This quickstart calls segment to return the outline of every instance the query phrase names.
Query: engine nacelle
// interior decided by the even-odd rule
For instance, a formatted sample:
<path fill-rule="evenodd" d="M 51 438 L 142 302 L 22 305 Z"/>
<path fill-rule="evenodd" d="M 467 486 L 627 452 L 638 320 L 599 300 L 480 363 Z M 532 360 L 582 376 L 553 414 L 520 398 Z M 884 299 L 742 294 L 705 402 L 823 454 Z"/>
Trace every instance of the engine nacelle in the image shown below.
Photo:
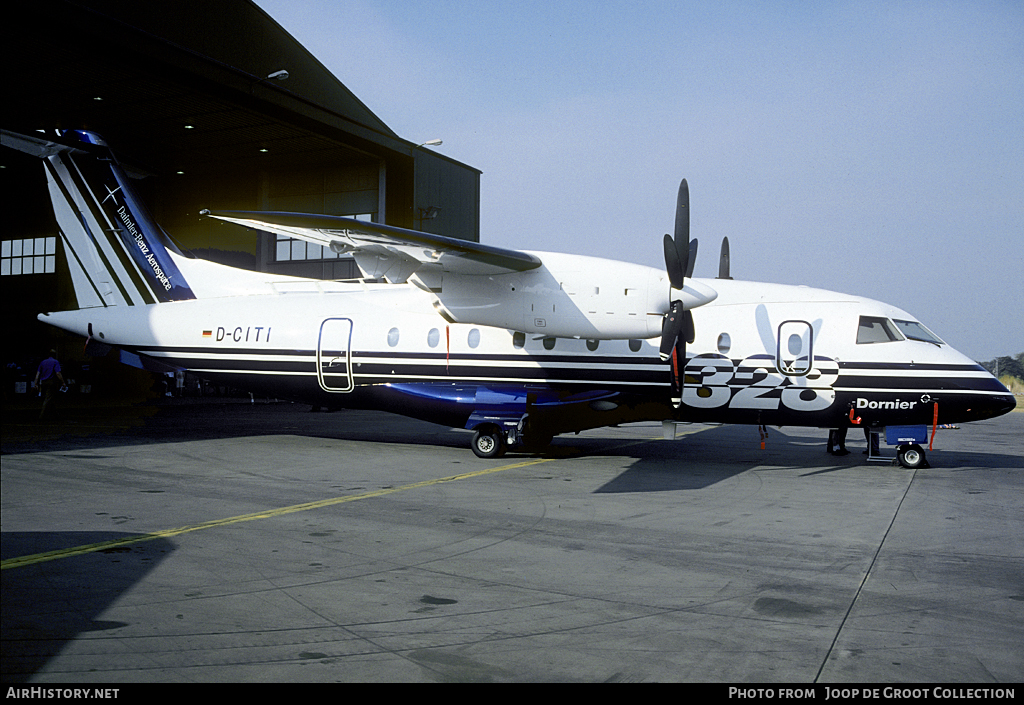
<path fill-rule="evenodd" d="M 484 325 L 552 337 L 604 340 L 619 339 L 648 339 L 661 335 L 664 316 L 669 307 L 670 286 L 665 271 L 645 266 L 583 256 L 535 252 L 544 263 L 541 267 L 524 272 L 488 276 L 445 273 L 433 281 L 420 283 L 435 294 L 435 308 L 450 322 Z M 682 299 L 687 309 L 711 302 L 718 294 L 705 285 L 689 279 L 684 291 L 671 291 L 672 297 Z"/>

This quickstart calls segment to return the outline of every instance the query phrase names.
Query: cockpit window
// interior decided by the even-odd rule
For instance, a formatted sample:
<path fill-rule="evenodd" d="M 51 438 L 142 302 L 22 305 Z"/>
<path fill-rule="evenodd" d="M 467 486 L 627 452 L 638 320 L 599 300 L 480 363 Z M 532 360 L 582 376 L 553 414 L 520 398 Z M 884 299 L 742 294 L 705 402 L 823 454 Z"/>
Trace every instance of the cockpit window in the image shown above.
<path fill-rule="evenodd" d="M 905 337 L 911 340 L 915 340 L 932 343 L 940 345 L 944 342 L 936 336 L 921 323 L 913 321 L 894 319 L 896 325 Z"/>
<path fill-rule="evenodd" d="M 883 343 L 904 340 L 904 337 L 890 319 L 881 317 L 860 316 L 857 338 L 857 344 Z"/>

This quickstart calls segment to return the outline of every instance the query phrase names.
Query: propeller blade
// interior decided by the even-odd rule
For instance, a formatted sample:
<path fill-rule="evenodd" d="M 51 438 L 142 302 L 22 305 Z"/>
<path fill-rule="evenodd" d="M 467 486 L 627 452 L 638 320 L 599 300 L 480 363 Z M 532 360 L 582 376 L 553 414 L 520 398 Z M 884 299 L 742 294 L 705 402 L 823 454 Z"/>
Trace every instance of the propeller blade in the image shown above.
<path fill-rule="evenodd" d="M 672 389 L 670 398 L 674 408 L 680 408 L 682 401 L 682 393 L 685 380 L 686 348 L 687 342 L 692 343 L 694 339 L 694 332 L 692 314 L 690 310 L 684 310 L 682 318 L 682 324 L 674 346 L 671 351 L 671 383 Z"/>
<path fill-rule="evenodd" d="M 671 397 L 671 401 L 674 408 L 680 408 L 682 399 L 682 390 L 684 378 L 684 371 L 683 367 L 686 361 L 685 352 L 685 342 L 680 339 L 679 344 L 674 347 L 672 351 L 671 372 L 671 382 L 672 386 Z"/>
<path fill-rule="evenodd" d="M 672 287 L 676 289 L 682 289 L 684 284 L 683 281 L 685 273 L 685 265 L 680 261 L 675 242 L 670 235 L 666 234 L 663 242 L 666 266 L 666 270 Z"/>
<path fill-rule="evenodd" d="M 669 359 L 676 345 L 685 320 L 683 305 L 681 301 L 676 300 L 672 302 L 671 308 L 664 321 L 661 341 L 659 351 L 660 359 L 664 361 Z"/>
<path fill-rule="evenodd" d="M 692 271 L 691 256 L 688 246 L 690 226 L 689 210 L 690 212 L 688 183 L 683 178 L 678 189 L 674 236 L 674 240 L 676 251 L 680 265 L 682 276 L 690 276 L 687 272 Z M 673 282 L 673 288 L 682 289 L 681 279 L 678 285 Z"/>
<path fill-rule="evenodd" d="M 676 249 L 678 259 L 680 263 L 681 276 L 680 285 L 673 288 L 682 289 L 683 287 L 682 278 L 689 276 L 687 272 L 692 270 L 692 266 L 690 262 L 690 251 L 684 241 L 675 240 L 674 245 Z"/>
<path fill-rule="evenodd" d="M 687 180 L 683 179 L 678 190 L 675 226 L 675 239 L 677 243 L 687 243 L 689 239 L 690 222 L 689 215 L 689 194 Z"/>
<path fill-rule="evenodd" d="M 695 238 L 689 242 L 687 263 L 686 268 L 686 277 L 692 278 L 697 252 L 698 244 L 698 240 Z"/>
<path fill-rule="evenodd" d="M 733 279 L 730 275 L 730 251 L 728 238 L 724 237 L 722 242 L 719 267 L 719 273 L 717 278 L 722 279 Z"/>
<path fill-rule="evenodd" d="M 672 288 L 682 290 L 685 277 L 691 277 L 695 260 L 697 245 L 696 240 L 689 241 L 689 194 L 687 182 L 683 179 L 678 190 L 674 237 L 666 234 L 663 241 L 666 269 Z"/>

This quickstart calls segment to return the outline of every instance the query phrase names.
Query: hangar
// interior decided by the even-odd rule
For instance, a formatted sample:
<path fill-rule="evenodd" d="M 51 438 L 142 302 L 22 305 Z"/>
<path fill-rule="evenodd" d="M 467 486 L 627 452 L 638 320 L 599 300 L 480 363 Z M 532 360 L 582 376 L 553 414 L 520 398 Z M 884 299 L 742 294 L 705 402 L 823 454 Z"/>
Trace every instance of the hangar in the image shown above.
<path fill-rule="evenodd" d="M 341 280 L 360 276 L 353 260 L 308 244 L 226 226 L 198 216 L 200 209 L 288 211 L 350 216 L 479 242 L 479 170 L 442 155 L 430 147 L 398 136 L 285 30 L 251 0 L 149 0 L 38 0 L 6 8 L 2 31 L 6 67 L 2 128 L 26 134 L 55 129 L 88 129 L 103 135 L 138 182 L 138 188 L 157 220 L 182 247 L 203 258 L 268 273 Z M 74 308 L 74 295 L 48 198 L 43 171 L 35 158 L 4 148 L 0 153 L 5 223 L 2 235 L 2 291 L 7 342 L 3 362 L 19 361 L 30 369 L 46 350 L 57 345 L 65 358 L 74 358 L 81 349 L 56 330 L 35 321 L 39 312 Z"/>

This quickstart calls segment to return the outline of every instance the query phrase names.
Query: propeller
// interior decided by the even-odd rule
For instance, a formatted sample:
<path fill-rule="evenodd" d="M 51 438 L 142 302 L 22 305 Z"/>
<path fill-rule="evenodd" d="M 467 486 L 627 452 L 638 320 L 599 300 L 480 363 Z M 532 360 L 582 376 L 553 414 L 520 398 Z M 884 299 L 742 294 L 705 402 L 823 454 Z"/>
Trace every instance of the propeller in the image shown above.
<path fill-rule="evenodd" d="M 683 179 L 678 190 L 674 237 L 666 234 L 663 241 L 666 269 L 672 289 L 683 290 L 686 277 L 692 277 L 697 251 L 697 239 L 689 240 L 689 194 L 687 181 Z M 672 400 L 675 407 L 680 407 L 686 342 L 693 342 L 695 334 L 691 310 L 684 309 L 682 300 L 673 300 L 664 322 L 659 352 L 661 360 L 671 360 L 672 388 Z"/>
<path fill-rule="evenodd" d="M 730 275 L 730 251 L 728 237 L 724 237 L 722 242 L 720 258 L 718 279 L 733 279 Z"/>

